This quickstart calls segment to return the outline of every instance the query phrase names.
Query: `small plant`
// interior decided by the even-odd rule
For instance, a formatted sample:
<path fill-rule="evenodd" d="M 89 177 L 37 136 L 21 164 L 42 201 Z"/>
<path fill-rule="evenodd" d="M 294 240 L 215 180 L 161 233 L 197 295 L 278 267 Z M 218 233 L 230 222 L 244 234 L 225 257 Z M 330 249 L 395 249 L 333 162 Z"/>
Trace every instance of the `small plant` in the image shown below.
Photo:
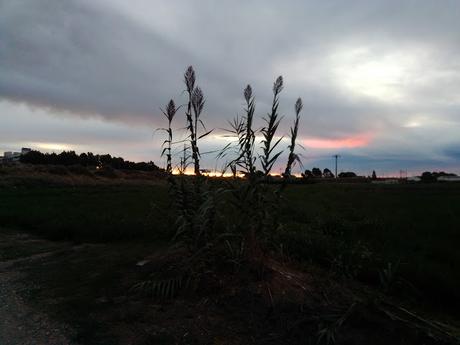
<path fill-rule="evenodd" d="M 354 312 L 358 304 L 357 302 L 354 302 L 346 309 L 344 313 L 333 314 L 320 317 L 320 321 L 317 334 L 317 344 L 323 344 L 330 345 L 335 344 L 336 340 L 336 336 L 340 329 L 343 325 L 351 316 Z"/>
<path fill-rule="evenodd" d="M 394 264 L 392 262 L 388 262 L 385 268 L 384 268 L 380 271 L 379 272 L 379 276 L 381 285 L 385 293 L 389 293 L 393 288 L 398 281 L 399 279 L 399 271 L 400 263 L 399 261 Z"/>
<path fill-rule="evenodd" d="M 131 293 L 146 295 L 150 297 L 162 300 L 171 299 L 177 296 L 180 291 L 187 283 L 186 277 L 180 276 L 169 278 L 165 278 L 163 279 L 152 276 L 151 278 L 140 282 L 132 286 L 130 290 Z"/>

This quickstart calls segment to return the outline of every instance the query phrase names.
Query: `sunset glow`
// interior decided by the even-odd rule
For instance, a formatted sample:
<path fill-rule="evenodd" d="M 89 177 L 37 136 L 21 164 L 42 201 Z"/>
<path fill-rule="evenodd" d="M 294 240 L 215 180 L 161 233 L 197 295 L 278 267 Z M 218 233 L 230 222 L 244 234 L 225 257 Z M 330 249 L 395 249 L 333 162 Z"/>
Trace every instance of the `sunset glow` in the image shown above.
<path fill-rule="evenodd" d="M 34 143 L 31 143 L 29 146 L 39 149 L 49 151 L 61 152 L 62 151 L 74 150 L 76 148 L 69 145 L 61 143 L 43 143 L 38 142 Z"/>
<path fill-rule="evenodd" d="M 368 146 L 371 140 L 371 136 L 367 134 L 358 135 L 349 137 L 336 139 L 316 138 L 311 138 L 303 140 L 303 144 L 308 147 L 312 148 L 323 149 L 330 149 L 351 148 L 355 148 Z"/>

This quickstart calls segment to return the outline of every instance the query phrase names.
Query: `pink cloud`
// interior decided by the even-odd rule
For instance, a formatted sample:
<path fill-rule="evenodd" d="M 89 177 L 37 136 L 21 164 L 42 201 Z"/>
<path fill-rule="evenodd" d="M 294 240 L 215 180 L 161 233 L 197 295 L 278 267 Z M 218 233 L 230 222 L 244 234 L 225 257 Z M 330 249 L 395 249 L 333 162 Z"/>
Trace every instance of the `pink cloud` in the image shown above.
<path fill-rule="evenodd" d="M 326 149 L 352 148 L 365 147 L 370 143 L 371 139 L 371 135 L 367 134 L 358 134 L 347 137 L 334 139 L 324 138 L 314 138 L 304 139 L 303 142 L 304 145 L 311 148 Z"/>

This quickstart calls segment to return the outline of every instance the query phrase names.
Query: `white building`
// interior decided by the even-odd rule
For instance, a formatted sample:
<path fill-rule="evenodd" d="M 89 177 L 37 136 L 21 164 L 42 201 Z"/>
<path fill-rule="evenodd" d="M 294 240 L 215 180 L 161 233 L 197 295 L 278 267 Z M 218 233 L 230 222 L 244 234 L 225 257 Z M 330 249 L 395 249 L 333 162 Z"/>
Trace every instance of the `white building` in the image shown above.
<path fill-rule="evenodd" d="M 460 182 L 460 176 L 441 176 L 437 178 L 437 181 L 442 182 Z"/>
<path fill-rule="evenodd" d="M 26 154 L 33 150 L 29 149 L 31 148 L 23 148 L 22 147 L 21 152 L 16 152 L 8 151 L 4 152 L 4 157 L 0 156 L 0 161 L 6 163 L 19 162 L 21 156 Z"/>

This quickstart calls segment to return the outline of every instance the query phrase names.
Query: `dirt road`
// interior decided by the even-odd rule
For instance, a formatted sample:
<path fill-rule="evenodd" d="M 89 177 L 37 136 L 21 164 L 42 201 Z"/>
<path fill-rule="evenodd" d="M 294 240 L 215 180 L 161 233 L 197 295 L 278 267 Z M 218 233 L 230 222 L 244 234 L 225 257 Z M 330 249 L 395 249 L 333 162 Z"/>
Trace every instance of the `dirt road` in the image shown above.
<path fill-rule="evenodd" d="M 72 333 L 70 327 L 50 319 L 46 314 L 33 308 L 23 297 L 33 286 L 24 279 L 24 274 L 20 268 L 32 263 L 37 264 L 46 257 L 53 255 L 56 250 L 60 251 L 65 248 L 56 249 L 54 243 L 34 239 L 26 235 L 9 232 L 1 230 L 0 235 L 0 344 L 5 345 L 59 345 L 74 344 L 69 338 Z M 33 247 L 36 252 L 30 255 L 29 247 Z"/>

